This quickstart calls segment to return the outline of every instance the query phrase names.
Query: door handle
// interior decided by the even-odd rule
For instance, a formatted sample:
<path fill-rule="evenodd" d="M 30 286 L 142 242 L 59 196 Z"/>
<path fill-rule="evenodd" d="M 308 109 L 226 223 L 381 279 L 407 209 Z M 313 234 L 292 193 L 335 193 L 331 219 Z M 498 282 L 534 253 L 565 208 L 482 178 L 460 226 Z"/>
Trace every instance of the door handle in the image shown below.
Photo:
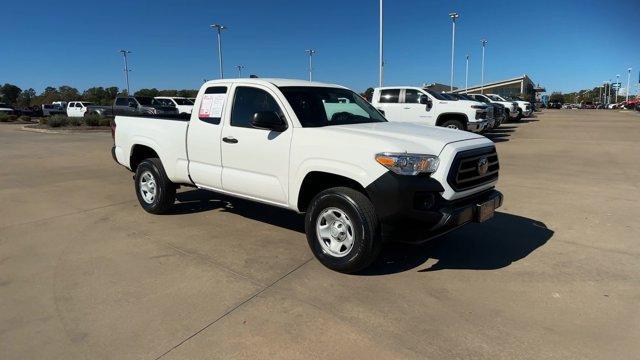
<path fill-rule="evenodd" d="M 410 107 L 404 107 L 404 109 L 410 109 Z"/>
<path fill-rule="evenodd" d="M 224 137 L 222 140 L 227 143 L 233 144 L 238 143 L 238 140 L 233 137 Z"/>

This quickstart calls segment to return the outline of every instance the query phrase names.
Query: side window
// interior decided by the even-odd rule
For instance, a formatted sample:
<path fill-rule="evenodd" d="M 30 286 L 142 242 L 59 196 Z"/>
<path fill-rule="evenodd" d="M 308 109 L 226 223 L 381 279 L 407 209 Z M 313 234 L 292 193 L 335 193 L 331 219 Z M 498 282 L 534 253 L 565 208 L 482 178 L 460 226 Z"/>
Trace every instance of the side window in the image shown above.
<path fill-rule="evenodd" d="M 217 125 L 220 123 L 227 95 L 227 86 L 216 86 L 214 87 L 210 87 L 206 89 L 200 104 L 198 115 L 199 119 L 208 123 Z"/>
<path fill-rule="evenodd" d="M 385 89 L 387 90 L 382 90 L 381 89 L 379 102 L 382 103 L 398 103 L 399 101 L 400 90 L 398 89 Z"/>
<path fill-rule="evenodd" d="M 75 102 L 72 102 L 68 104 L 68 108 L 74 107 L 75 106 Z"/>
<path fill-rule="evenodd" d="M 405 97 L 404 102 L 407 103 L 419 103 L 420 96 L 421 94 L 418 90 L 410 89 L 406 89 L 405 92 Z"/>
<path fill-rule="evenodd" d="M 253 128 L 252 123 L 253 116 L 256 112 L 267 111 L 272 111 L 277 113 L 283 118 L 283 113 L 273 97 L 265 91 L 257 88 L 247 87 L 238 87 L 235 92 L 231 118 L 231 126 Z"/>
<path fill-rule="evenodd" d="M 122 97 L 118 98 L 116 98 L 115 106 L 127 106 L 128 104 L 127 99 Z"/>
<path fill-rule="evenodd" d="M 75 107 L 80 108 L 82 107 L 82 104 L 81 103 L 77 103 L 76 102 Z"/>

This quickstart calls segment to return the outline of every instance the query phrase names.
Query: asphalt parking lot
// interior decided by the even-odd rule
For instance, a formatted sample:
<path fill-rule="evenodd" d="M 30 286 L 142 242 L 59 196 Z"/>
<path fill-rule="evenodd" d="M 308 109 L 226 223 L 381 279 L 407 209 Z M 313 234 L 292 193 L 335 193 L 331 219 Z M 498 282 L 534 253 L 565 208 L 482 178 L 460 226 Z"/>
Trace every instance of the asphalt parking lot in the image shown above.
<path fill-rule="evenodd" d="M 501 162 L 500 188 L 506 201 L 494 220 L 465 227 L 425 246 L 389 245 L 375 266 L 360 275 L 342 275 L 325 268 L 313 258 L 304 236 L 302 217 L 286 211 L 185 188 L 172 215 L 154 216 L 143 212 L 136 201 L 130 173 L 113 162 L 109 153 L 112 140 L 108 133 L 78 134 L 45 134 L 20 131 L 17 125 L 0 124 L 0 359 L 140 359 L 264 358 L 397 359 L 631 359 L 640 355 L 640 232 L 637 221 L 640 216 L 640 116 L 630 112 L 586 110 L 549 110 L 521 123 L 509 123 L 489 136 L 496 142 Z"/>

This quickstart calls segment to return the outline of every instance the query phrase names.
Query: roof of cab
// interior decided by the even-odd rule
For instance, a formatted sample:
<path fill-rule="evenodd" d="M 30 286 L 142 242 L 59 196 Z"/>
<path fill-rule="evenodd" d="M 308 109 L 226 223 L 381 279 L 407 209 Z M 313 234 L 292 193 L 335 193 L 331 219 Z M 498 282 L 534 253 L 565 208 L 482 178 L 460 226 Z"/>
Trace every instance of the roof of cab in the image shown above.
<path fill-rule="evenodd" d="M 214 85 L 218 83 L 230 83 L 228 82 L 237 83 L 252 84 L 267 85 L 271 84 L 280 87 L 292 86 L 311 87 L 331 87 L 346 88 L 340 85 L 325 83 L 295 79 L 267 78 L 232 78 L 228 79 L 224 79 L 212 80 L 206 82 L 205 85 Z"/>

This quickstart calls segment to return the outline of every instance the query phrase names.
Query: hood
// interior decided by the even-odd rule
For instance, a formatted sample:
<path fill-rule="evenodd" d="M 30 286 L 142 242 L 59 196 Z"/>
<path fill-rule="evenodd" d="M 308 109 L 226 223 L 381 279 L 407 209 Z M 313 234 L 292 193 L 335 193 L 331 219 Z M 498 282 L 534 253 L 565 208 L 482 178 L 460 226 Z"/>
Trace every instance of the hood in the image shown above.
<path fill-rule="evenodd" d="M 367 137 L 380 143 L 380 151 L 386 151 L 418 153 L 438 155 L 446 145 L 450 143 L 475 139 L 485 139 L 489 142 L 484 136 L 464 131 L 414 123 L 398 122 L 382 122 L 378 123 L 372 123 L 329 126 L 316 129 L 327 132 L 326 136 L 333 136 L 336 140 L 344 136 L 351 142 L 358 142 L 357 137 Z"/>

